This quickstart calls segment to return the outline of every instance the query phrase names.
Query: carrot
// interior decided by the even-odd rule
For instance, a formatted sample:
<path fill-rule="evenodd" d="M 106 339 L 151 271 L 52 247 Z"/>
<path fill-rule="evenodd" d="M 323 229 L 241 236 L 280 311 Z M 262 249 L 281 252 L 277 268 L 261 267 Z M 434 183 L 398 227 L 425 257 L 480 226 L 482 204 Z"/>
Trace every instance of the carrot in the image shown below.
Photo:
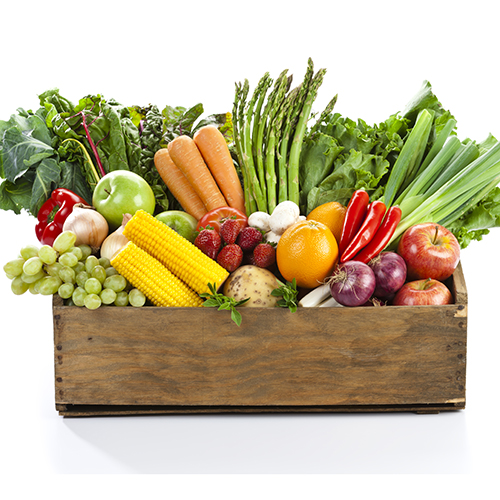
<path fill-rule="evenodd" d="M 168 151 L 173 161 L 183 173 L 191 185 L 203 202 L 208 211 L 227 205 L 226 201 L 211 173 L 204 161 L 202 156 L 193 139 L 185 135 L 176 138 L 168 144 Z"/>
<path fill-rule="evenodd" d="M 160 175 L 163 180 L 172 194 L 178 201 L 184 210 L 198 220 L 206 214 L 207 210 L 202 201 L 188 181 L 185 176 L 172 160 L 167 149 L 163 147 L 154 154 L 154 164 Z"/>
<path fill-rule="evenodd" d="M 196 132 L 193 139 L 201 153 L 206 163 L 225 198 L 228 205 L 239 210 L 246 214 L 243 190 L 228 147 L 224 137 L 218 128 L 211 125 L 203 127 Z"/>

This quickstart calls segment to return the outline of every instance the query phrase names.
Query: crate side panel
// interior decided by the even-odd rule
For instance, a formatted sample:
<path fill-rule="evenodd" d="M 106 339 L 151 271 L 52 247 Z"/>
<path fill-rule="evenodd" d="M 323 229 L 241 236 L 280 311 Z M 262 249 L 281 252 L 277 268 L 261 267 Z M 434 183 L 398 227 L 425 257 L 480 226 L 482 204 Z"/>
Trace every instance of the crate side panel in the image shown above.
<path fill-rule="evenodd" d="M 230 319 L 229 314 L 211 309 L 169 308 L 101 308 L 95 311 L 64 307 L 54 307 L 56 386 L 56 402 L 62 404 L 142 405 L 304 405 L 421 404 L 463 401 L 465 396 L 466 319 L 456 306 L 432 307 L 420 307 L 301 309 L 293 314 L 283 309 L 242 310 L 243 322 L 239 329 Z"/>

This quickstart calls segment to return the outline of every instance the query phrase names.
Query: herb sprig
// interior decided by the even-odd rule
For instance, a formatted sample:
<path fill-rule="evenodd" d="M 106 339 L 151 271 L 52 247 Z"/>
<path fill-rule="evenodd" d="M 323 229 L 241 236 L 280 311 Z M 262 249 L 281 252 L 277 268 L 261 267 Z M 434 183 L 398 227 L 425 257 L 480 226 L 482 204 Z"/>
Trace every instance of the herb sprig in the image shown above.
<path fill-rule="evenodd" d="M 234 299 L 217 292 L 216 284 L 209 283 L 208 286 L 210 290 L 210 293 L 204 293 L 200 294 L 201 297 L 207 299 L 203 304 L 204 307 L 216 307 L 220 310 L 231 310 L 231 319 L 235 322 L 237 326 L 241 326 L 242 318 L 241 313 L 235 309 L 250 299 L 248 298 L 238 301 Z"/>
<path fill-rule="evenodd" d="M 274 289 L 270 294 L 277 297 L 283 297 L 277 302 L 277 306 L 285 308 L 288 307 L 291 312 L 296 312 L 298 305 L 298 299 L 297 301 L 298 294 L 296 282 L 296 278 L 293 278 L 292 282 L 288 282 L 284 283 L 279 280 L 277 280 L 281 286 Z"/>

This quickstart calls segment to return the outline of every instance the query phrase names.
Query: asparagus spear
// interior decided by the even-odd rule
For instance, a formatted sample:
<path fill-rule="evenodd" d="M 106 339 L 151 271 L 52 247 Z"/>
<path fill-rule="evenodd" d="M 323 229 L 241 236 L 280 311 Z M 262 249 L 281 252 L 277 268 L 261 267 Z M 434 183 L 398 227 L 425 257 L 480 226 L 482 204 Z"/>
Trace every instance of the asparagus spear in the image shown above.
<path fill-rule="evenodd" d="M 311 59 L 309 59 L 306 73 L 303 81 L 293 92 L 293 101 L 289 102 L 290 106 L 284 117 L 284 122 L 281 142 L 279 148 L 279 163 L 278 170 L 280 174 L 279 202 L 288 200 L 289 180 L 288 166 L 289 162 L 289 147 L 290 139 L 293 137 L 295 128 L 298 121 L 303 104 L 307 96 L 307 92 L 311 81 L 313 77 L 313 64 Z"/>
<path fill-rule="evenodd" d="M 259 141 L 259 131 L 262 120 L 265 122 L 265 117 L 266 113 L 264 111 L 264 116 L 261 116 L 262 108 L 267 92 L 273 81 L 267 71 L 259 83 L 258 87 L 261 87 L 260 94 L 254 114 L 252 136 L 252 151 L 254 162 L 257 166 L 257 173 L 259 180 L 261 190 L 265 199 L 266 196 L 266 187 L 264 169 L 262 150 L 262 140 Z"/>
<path fill-rule="evenodd" d="M 243 183 L 245 204 L 247 215 L 256 211 L 256 202 L 250 190 L 250 183 L 247 166 L 244 160 L 242 131 L 244 126 L 244 117 L 243 112 L 247 95 L 249 89 L 247 80 L 244 85 L 237 83 L 235 85 L 235 99 L 233 105 L 233 134 L 238 158 L 243 177 Z"/>
<path fill-rule="evenodd" d="M 252 149 L 252 139 L 251 135 L 252 129 L 252 122 L 254 115 L 254 110 L 256 102 L 264 86 L 264 82 L 261 80 L 254 91 L 252 96 L 246 107 L 246 114 L 243 131 L 242 151 L 245 164 L 248 172 L 250 191 L 256 202 L 257 208 L 260 211 L 267 211 L 267 204 L 261 188 L 255 167 Z"/>
<path fill-rule="evenodd" d="M 318 130 L 322 123 L 327 121 L 333 110 L 337 101 L 338 95 L 336 94 L 327 105 L 321 114 L 319 118 L 311 129 L 309 133 L 309 136 L 311 136 Z"/>
<path fill-rule="evenodd" d="M 290 132 L 292 125 L 292 121 L 286 122 L 286 118 L 292 114 L 299 93 L 300 87 L 295 87 L 287 96 L 285 102 L 276 121 L 276 128 L 278 132 L 277 143 L 277 160 L 278 166 L 277 168 L 279 181 L 278 192 L 278 203 L 288 199 L 287 195 L 288 191 L 288 176 L 287 172 L 288 154 L 288 140 L 290 136 Z"/>
<path fill-rule="evenodd" d="M 276 146 L 278 139 L 277 133 L 279 129 L 275 124 L 278 119 L 278 115 L 283 113 L 283 106 L 289 86 L 291 82 L 291 78 L 286 77 L 286 72 L 283 72 L 278 79 L 275 89 L 276 91 L 268 103 L 269 120 L 267 125 L 266 136 L 266 152 L 265 156 L 266 176 L 267 200 L 267 205 L 268 213 L 272 213 L 276 205 L 277 193 L 276 185 L 277 187 L 276 164 L 275 160 L 276 154 Z"/>
<path fill-rule="evenodd" d="M 307 91 L 307 95 L 298 120 L 290 150 L 288 173 L 288 199 L 299 204 L 299 162 L 302 145 L 310 113 L 319 88 L 321 86 L 326 70 L 321 68 L 313 78 Z M 313 63 L 309 59 L 311 68 Z"/>

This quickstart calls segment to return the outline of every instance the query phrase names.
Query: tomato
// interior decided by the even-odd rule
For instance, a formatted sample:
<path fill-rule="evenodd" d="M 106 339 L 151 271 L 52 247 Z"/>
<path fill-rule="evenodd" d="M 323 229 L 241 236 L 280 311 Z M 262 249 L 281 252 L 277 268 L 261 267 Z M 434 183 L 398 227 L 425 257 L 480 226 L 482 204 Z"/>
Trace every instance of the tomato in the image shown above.
<path fill-rule="evenodd" d="M 227 219 L 233 218 L 241 222 L 242 227 L 245 227 L 247 224 L 247 219 L 246 215 L 239 210 L 228 206 L 225 206 L 214 209 L 210 211 L 201 218 L 198 222 L 196 230 L 199 231 L 203 227 L 210 226 L 219 232 L 221 224 Z"/>

